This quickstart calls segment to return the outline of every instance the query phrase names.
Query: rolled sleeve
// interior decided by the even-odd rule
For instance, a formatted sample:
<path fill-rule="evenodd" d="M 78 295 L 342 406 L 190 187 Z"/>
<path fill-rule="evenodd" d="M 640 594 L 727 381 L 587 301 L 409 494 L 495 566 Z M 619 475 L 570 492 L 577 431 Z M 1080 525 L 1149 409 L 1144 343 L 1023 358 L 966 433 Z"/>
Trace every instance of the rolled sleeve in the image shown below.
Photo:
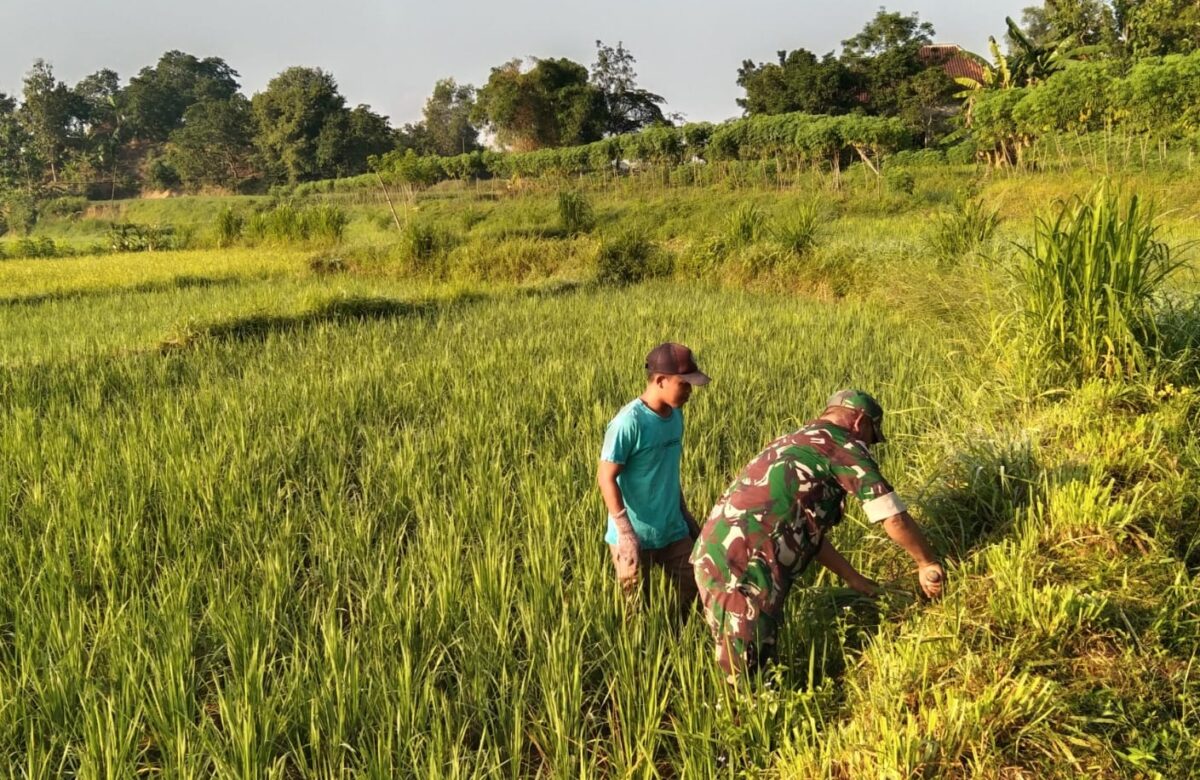
<path fill-rule="evenodd" d="M 907 511 L 907 505 L 896 492 L 892 491 L 884 495 L 862 502 L 863 509 L 869 521 L 873 523 L 877 523 L 899 514 Z"/>

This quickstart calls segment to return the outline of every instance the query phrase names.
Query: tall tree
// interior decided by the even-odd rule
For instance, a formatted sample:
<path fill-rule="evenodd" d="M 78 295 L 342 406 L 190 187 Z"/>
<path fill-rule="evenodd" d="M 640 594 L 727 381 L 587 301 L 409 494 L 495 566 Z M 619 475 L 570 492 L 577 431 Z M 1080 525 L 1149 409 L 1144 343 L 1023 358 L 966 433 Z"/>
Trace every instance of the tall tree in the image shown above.
<path fill-rule="evenodd" d="M 452 78 L 438 80 L 424 106 L 422 125 L 430 153 L 446 156 L 461 154 L 479 149 L 479 132 L 472 122 L 471 116 L 475 106 L 475 88 L 469 84 L 458 85 Z"/>
<path fill-rule="evenodd" d="M 348 111 L 333 76 L 318 68 L 290 67 L 272 79 L 265 90 L 251 98 L 256 127 L 256 142 L 270 174 L 275 178 L 294 182 L 338 175 L 343 155 L 342 148 L 349 125 Z"/>
<path fill-rule="evenodd" d="M 1189 53 L 1200 49 L 1200 4 L 1193 0 L 1116 0 L 1114 7 L 1118 27 L 1122 31 L 1128 51 L 1135 57 L 1158 56 L 1175 53 Z"/>
<path fill-rule="evenodd" d="M 128 115 L 135 134 L 141 139 L 158 142 L 165 141 L 171 132 L 181 126 L 187 107 L 203 100 L 229 100 L 239 90 L 238 75 L 222 58 L 210 57 L 202 59 L 173 49 L 163 54 L 155 66 L 143 68 L 130 82 L 124 91 Z"/>
<path fill-rule="evenodd" d="M 101 69 L 78 82 L 73 88 L 82 138 L 80 156 L 85 165 L 106 176 L 110 181 L 110 195 L 115 193 L 118 174 L 117 169 L 122 146 L 128 139 L 128 123 L 118 74 L 110 69 Z"/>
<path fill-rule="evenodd" d="M 745 60 L 738 72 L 737 82 L 747 94 L 737 101 L 747 114 L 775 114 L 799 111 L 814 114 L 844 114 L 854 109 L 858 104 L 857 97 L 861 90 L 855 77 L 843 62 L 829 52 L 821 59 L 807 49 L 798 49 L 790 52 L 778 51 L 778 62 L 757 64 L 750 60 Z"/>
<path fill-rule="evenodd" d="M 28 135 L 19 117 L 16 98 L 0 93 L 0 194 L 7 190 L 17 189 L 30 184 L 27 163 L 27 155 L 29 151 L 29 140 Z"/>
<path fill-rule="evenodd" d="M 603 93 L 606 108 L 605 133 L 612 135 L 633 132 L 652 125 L 667 122 L 660 107 L 666 100 L 662 97 L 637 86 L 636 60 L 630 51 L 624 48 L 622 41 L 614 48 L 596 40 L 597 58 L 591 69 L 591 83 Z"/>
<path fill-rule="evenodd" d="M 881 8 L 856 36 L 843 41 L 842 61 L 860 83 L 866 111 L 872 114 L 888 116 L 930 116 L 938 103 L 949 105 L 956 88 L 952 78 L 945 74 L 940 65 L 927 62 L 921 58 L 921 48 L 932 42 L 935 31 L 930 23 L 921 21 L 917 14 L 905 15 Z M 918 77 L 921 83 L 912 83 Z"/>
<path fill-rule="evenodd" d="M 206 99 L 190 105 L 184 115 L 182 125 L 170 134 L 165 161 L 177 172 L 182 183 L 187 187 L 215 186 L 235 189 L 243 182 L 255 175 L 254 123 L 249 100 L 238 94 L 226 100 Z"/>
<path fill-rule="evenodd" d="M 493 68 L 487 84 L 478 91 L 474 118 L 490 126 L 501 143 L 521 151 L 547 147 L 574 145 L 597 140 L 603 135 L 607 110 L 603 92 L 589 82 L 589 74 L 584 66 L 564 58 L 535 59 L 532 69 L 522 72 L 520 59 Z"/>
<path fill-rule="evenodd" d="M 1085 46 L 1101 46 L 1114 53 L 1119 47 L 1119 33 L 1116 10 L 1108 0 L 1047 0 L 1040 6 L 1029 6 L 1022 11 L 1022 22 L 1026 39 L 1035 46 L 1049 49 L 1062 42 L 1072 47 Z M 1011 53 L 1017 53 L 1020 44 L 1010 35 L 1008 39 Z"/>
<path fill-rule="evenodd" d="M 367 171 L 367 161 L 370 156 L 384 154 L 395 147 L 395 137 L 385 117 L 371 111 L 368 106 L 360 104 L 352 110 L 343 110 L 333 115 L 325 122 L 317 139 L 317 162 L 323 175 L 336 177 L 360 174 Z"/>
<path fill-rule="evenodd" d="M 74 128 L 76 105 L 73 94 L 64 83 L 56 79 L 51 65 L 42 59 L 37 59 L 24 81 L 23 102 L 19 114 L 30 141 L 36 160 L 49 169 L 52 182 L 58 183 L 60 169 L 69 148 Z"/>

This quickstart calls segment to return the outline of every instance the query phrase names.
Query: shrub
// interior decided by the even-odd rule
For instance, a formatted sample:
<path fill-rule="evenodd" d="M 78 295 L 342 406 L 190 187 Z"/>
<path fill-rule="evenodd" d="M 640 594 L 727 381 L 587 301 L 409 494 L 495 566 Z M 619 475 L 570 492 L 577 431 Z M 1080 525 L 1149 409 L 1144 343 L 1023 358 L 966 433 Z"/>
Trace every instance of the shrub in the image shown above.
<path fill-rule="evenodd" d="M 887 167 L 884 171 L 884 181 L 886 186 L 889 191 L 911 195 L 915 189 L 915 178 L 911 172 L 903 168 Z"/>
<path fill-rule="evenodd" d="M 34 198 L 26 193 L 18 192 L 9 192 L 0 203 L 0 223 L 3 223 L 5 230 L 0 232 L 10 231 L 22 235 L 28 235 L 36 223 L 38 216 L 38 205 Z"/>
<path fill-rule="evenodd" d="M 928 249 L 941 264 L 953 264 L 964 256 L 976 251 L 992 239 L 1000 219 L 997 211 L 986 207 L 980 199 L 968 199 L 956 210 L 942 215 L 935 221 L 927 239 Z"/>
<path fill-rule="evenodd" d="M 108 246 L 112 251 L 123 252 L 158 251 L 179 248 L 181 243 L 173 225 L 149 225 L 130 223 L 112 223 L 107 235 Z"/>
<path fill-rule="evenodd" d="M 319 276 L 337 274 L 346 272 L 351 269 L 349 262 L 344 258 L 338 256 L 322 255 L 313 256 L 309 261 L 309 269 L 315 274 Z"/>
<path fill-rule="evenodd" d="M 581 192 L 568 190 L 558 193 L 558 210 L 560 227 L 565 235 L 574 236 L 589 232 L 595 225 L 593 209 L 587 197 Z"/>
<path fill-rule="evenodd" d="M 450 233 L 432 222 L 413 220 L 407 224 L 402 235 L 402 247 L 408 259 L 414 261 L 421 261 L 430 259 L 449 250 L 454 245 L 454 238 Z"/>
<path fill-rule="evenodd" d="M 627 230 L 603 241 L 596 256 L 596 279 L 602 284 L 626 284 L 638 282 L 650 278 L 669 274 L 671 269 L 668 258 L 657 250 L 655 246 L 645 234 L 637 231 Z"/>
<path fill-rule="evenodd" d="M 1032 246 L 1020 246 L 1022 261 L 1018 272 L 1029 345 L 1044 358 L 1077 378 L 1131 374 L 1148 367 L 1150 351 L 1156 338 L 1155 315 L 1165 282 L 1179 263 L 1172 259 L 1171 247 L 1159 238 L 1153 207 L 1144 207 L 1136 194 L 1124 199 L 1103 183 L 1084 198 L 1077 197 L 1061 204 L 1056 215 L 1036 219 Z"/>
<path fill-rule="evenodd" d="M 87 207 L 88 203 L 86 198 L 79 196 L 66 196 L 45 201 L 41 207 L 41 212 L 48 216 L 73 219 L 80 218 Z"/>

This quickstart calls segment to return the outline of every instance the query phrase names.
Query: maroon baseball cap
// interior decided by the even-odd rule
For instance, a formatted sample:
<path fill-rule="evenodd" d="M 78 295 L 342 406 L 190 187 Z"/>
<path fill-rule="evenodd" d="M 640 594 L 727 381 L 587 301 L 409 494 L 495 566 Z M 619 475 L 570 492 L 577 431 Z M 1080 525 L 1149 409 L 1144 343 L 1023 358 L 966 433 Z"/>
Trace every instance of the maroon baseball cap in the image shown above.
<path fill-rule="evenodd" d="M 647 355 L 645 367 L 650 372 L 671 375 L 679 375 L 691 385 L 704 385 L 711 381 L 709 377 L 699 370 L 691 350 L 682 344 L 668 342 L 658 345 Z"/>

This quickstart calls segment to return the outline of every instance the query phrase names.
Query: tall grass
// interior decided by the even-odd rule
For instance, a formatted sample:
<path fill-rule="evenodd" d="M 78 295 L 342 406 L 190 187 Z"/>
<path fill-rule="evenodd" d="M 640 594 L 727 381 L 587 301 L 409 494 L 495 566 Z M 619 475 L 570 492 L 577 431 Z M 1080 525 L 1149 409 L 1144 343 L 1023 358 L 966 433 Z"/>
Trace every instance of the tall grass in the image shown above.
<path fill-rule="evenodd" d="M 927 241 L 930 251 L 942 266 L 952 266 L 959 263 L 988 244 L 992 240 L 1001 221 L 997 210 L 988 206 L 981 198 L 968 199 L 956 208 L 937 217 L 932 226 Z"/>
<path fill-rule="evenodd" d="M 591 202 L 581 191 L 568 190 L 558 193 L 558 211 L 560 228 L 565 235 L 574 236 L 590 231 L 595 226 L 595 218 Z"/>
<path fill-rule="evenodd" d="M 1052 216 L 1037 217 L 1032 244 L 1021 248 L 1022 261 L 1018 271 L 1028 336 L 1038 359 L 1046 359 L 1075 377 L 1131 375 L 1146 368 L 1153 357 L 1156 333 L 1155 314 L 1169 276 L 1179 265 L 1169 245 L 1161 238 L 1153 207 L 1144 204 L 1136 194 L 1123 197 L 1106 184 L 1100 184 L 1087 196 L 1073 198 L 1060 205 Z"/>

